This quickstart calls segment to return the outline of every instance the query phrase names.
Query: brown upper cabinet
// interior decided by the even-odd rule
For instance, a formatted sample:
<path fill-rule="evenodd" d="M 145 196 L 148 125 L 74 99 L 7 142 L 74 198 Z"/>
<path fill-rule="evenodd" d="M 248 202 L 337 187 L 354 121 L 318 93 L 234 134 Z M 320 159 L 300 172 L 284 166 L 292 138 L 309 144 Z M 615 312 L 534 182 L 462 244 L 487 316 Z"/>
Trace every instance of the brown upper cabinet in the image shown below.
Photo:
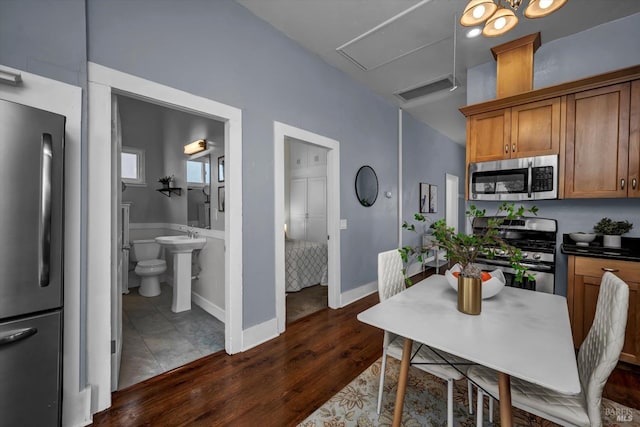
<path fill-rule="evenodd" d="M 492 111 L 471 116 L 468 120 L 467 125 L 467 158 L 468 162 L 476 162 L 498 160 L 506 158 L 510 158 L 510 151 L 506 148 L 510 146 L 511 136 L 511 130 L 510 109 L 501 109 L 503 110 Z"/>
<path fill-rule="evenodd" d="M 640 64 L 628 68 L 464 107 L 459 110 L 467 117 L 467 174 L 469 163 L 554 154 L 559 154 L 559 198 L 613 198 L 640 197 Z"/>
<path fill-rule="evenodd" d="M 631 83 L 623 83 L 571 94 L 567 98 L 567 121 L 565 155 L 565 179 L 564 198 L 623 198 L 637 191 L 638 183 L 638 156 L 633 160 L 630 155 L 630 115 Z M 632 178 L 631 170 L 635 171 Z"/>
<path fill-rule="evenodd" d="M 539 155 L 558 154 L 560 141 L 561 98 L 553 98 L 471 116 L 468 123 L 469 162 L 475 162 L 490 161 Z"/>
<path fill-rule="evenodd" d="M 628 179 L 629 185 L 627 195 L 629 197 L 640 197 L 640 80 L 636 80 L 631 83 L 631 97 L 630 120 L 629 149 L 629 162 Z"/>

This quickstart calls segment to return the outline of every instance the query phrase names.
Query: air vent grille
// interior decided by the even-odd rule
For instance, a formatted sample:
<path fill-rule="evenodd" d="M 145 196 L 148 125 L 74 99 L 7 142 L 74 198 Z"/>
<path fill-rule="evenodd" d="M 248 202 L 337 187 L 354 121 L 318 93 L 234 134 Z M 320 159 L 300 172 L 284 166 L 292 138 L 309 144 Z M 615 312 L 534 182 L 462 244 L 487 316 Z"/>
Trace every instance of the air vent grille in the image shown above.
<path fill-rule="evenodd" d="M 409 101 L 429 95 L 438 92 L 445 90 L 451 89 L 453 86 L 453 80 L 451 74 L 441 79 L 410 89 L 396 93 L 396 96 L 405 101 Z"/>

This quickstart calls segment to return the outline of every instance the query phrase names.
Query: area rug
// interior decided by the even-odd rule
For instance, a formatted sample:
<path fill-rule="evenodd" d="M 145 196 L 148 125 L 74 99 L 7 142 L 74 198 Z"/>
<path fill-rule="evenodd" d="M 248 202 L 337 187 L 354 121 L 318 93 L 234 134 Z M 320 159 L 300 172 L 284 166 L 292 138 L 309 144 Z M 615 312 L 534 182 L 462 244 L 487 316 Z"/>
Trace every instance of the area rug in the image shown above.
<path fill-rule="evenodd" d="M 360 427 L 391 426 L 392 422 L 395 396 L 400 362 L 392 358 L 388 358 L 381 414 L 376 415 L 377 397 L 381 360 L 377 361 L 359 376 L 301 423 L 298 427 L 339 427 L 356 426 Z M 414 367 L 410 367 L 402 421 L 402 427 L 439 426 L 446 426 L 446 382 Z M 603 419 L 605 427 L 640 427 L 640 411 L 623 406 L 607 399 L 603 399 Z M 474 415 L 469 415 L 467 400 L 467 381 L 455 381 L 454 386 L 454 425 L 465 427 L 475 426 L 475 400 L 474 403 Z M 515 426 L 548 427 L 556 424 L 515 408 L 513 412 Z M 494 425 L 499 425 L 499 404 L 494 405 Z M 492 426 L 488 421 L 488 399 L 485 399 L 484 421 L 486 426 Z"/>

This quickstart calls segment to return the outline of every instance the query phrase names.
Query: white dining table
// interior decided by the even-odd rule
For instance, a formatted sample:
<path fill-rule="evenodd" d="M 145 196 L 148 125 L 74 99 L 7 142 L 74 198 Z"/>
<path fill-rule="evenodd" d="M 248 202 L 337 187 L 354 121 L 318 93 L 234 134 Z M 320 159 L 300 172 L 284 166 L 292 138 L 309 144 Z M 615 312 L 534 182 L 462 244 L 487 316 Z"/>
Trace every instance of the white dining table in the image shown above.
<path fill-rule="evenodd" d="M 457 292 L 442 275 L 432 275 L 390 298 L 358 314 L 357 318 L 363 322 L 406 338 L 398 382 L 393 426 L 400 426 L 412 345 L 415 341 L 498 371 L 501 426 L 512 426 L 510 380 L 512 376 L 567 394 L 578 394 L 581 390 L 572 338 L 566 298 L 561 296 L 509 287 L 502 289 L 496 296 L 482 301 L 480 315 L 468 315 L 457 310 Z"/>

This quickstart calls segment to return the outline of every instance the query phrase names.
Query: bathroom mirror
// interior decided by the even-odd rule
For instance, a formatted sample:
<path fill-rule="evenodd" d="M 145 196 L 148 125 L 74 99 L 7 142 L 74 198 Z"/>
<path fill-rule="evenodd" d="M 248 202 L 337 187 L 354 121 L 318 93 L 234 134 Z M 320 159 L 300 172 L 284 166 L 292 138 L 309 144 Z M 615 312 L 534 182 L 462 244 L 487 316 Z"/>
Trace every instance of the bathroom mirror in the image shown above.
<path fill-rule="evenodd" d="M 187 203 L 187 225 L 194 227 L 203 228 L 207 229 L 211 228 L 210 197 L 210 156 L 207 155 L 193 160 L 187 160 L 187 165 L 186 169 L 188 190 Z"/>
<path fill-rule="evenodd" d="M 362 206 L 369 207 L 375 203 L 378 193 L 378 180 L 375 171 L 370 166 L 364 165 L 357 171 L 355 182 L 355 189 L 358 200 Z"/>

